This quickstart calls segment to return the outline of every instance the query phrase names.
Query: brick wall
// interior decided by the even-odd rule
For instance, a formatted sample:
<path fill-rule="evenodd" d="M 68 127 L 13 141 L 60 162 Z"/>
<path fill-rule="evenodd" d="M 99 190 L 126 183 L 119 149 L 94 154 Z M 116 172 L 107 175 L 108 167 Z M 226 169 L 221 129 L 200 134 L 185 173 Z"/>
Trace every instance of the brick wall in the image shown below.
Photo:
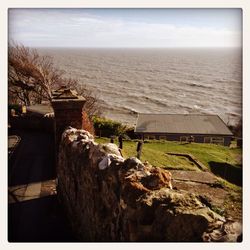
<path fill-rule="evenodd" d="M 86 99 L 81 96 L 77 96 L 73 91 L 73 95 L 71 90 L 65 87 L 62 87 L 61 90 L 56 91 L 57 93 L 52 100 L 52 106 L 54 111 L 54 115 L 55 123 L 54 121 L 55 144 L 56 152 L 58 152 L 59 143 L 61 139 L 61 136 L 63 132 L 68 126 L 72 126 L 79 129 L 82 128 L 82 112 Z M 68 92 L 68 97 L 65 98 L 64 94 Z"/>

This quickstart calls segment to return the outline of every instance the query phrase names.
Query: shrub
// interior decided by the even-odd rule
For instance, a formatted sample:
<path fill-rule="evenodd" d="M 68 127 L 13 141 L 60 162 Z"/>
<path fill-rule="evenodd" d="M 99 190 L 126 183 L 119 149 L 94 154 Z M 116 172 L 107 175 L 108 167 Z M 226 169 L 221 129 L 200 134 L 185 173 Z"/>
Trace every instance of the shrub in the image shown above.
<path fill-rule="evenodd" d="M 237 124 L 228 126 L 231 131 L 233 132 L 234 136 L 242 138 L 242 119 L 240 119 Z"/>
<path fill-rule="evenodd" d="M 122 125 L 122 123 L 108 119 L 94 116 L 92 119 L 95 131 L 95 134 L 101 137 L 109 137 L 113 135 L 117 135 L 116 136 L 124 134 L 126 130 L 126 126 Z"/>
<path fill-rule="evenodd" d="M 89 118 L 88 114 L 86 112 L 82 112 L 82 128 L 87 131 L 93 135 L 95 134 L 95 132 L 94 128 L 93 123 Z"/>
<path fill-rule="evenodd" d="M 134 129 L 136 128 L 132 127 L 127 127 L 125 132 L 127 136 L 131 139 L 138 139 L 138 135 L 135 134 Z"/>

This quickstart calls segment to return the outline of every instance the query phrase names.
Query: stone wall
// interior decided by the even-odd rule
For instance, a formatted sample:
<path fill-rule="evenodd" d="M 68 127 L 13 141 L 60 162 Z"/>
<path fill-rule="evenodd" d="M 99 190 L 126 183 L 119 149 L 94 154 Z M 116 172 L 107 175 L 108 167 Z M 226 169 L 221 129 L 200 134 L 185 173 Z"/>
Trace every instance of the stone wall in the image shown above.
<path fill-rule="evenodd" d="M 197 241 L 236 241 L 240 230 L 235 230 L 239 225 L 232 222 L 227 222 L 203 203 L 202 197 L 180 190 L 173 190 L 171 184 L 171 174 L 163 169 L 152 166 L 148 163 L 143 163 L 135 158 L 123 159 L 115 144 L 108 144 L 100 145 L 94 142 L 92 135 L 85 131 L 69 128 L 63 133 L 59 151 L 59 159 L 57 168 L 58 178 L 58 196 L 64 206 L 73 230 L 79 241 L 166 241 L 170 242 Z"/>

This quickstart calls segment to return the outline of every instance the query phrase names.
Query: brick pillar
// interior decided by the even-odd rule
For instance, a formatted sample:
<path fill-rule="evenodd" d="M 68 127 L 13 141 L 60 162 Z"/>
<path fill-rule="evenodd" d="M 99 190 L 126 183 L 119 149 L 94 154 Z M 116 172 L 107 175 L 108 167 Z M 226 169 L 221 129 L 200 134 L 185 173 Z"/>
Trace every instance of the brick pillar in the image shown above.
<path fill-rule="evenodd" d="M 82 128 L 82 110 L 84 105 L 86 101 L 84 97 L 80 96 L 78 96 L 76 91 L 70 89 L 65 86 L 64 86 L 53 92 L 52 102 L 52 106 L 54 110 L 55 122 L 54 124 L 55 136 L 56 162 L 57 162 L 58 151 L 62 133 L 63 133 L 66 127 L 71 126 L 78 129 Z"/>

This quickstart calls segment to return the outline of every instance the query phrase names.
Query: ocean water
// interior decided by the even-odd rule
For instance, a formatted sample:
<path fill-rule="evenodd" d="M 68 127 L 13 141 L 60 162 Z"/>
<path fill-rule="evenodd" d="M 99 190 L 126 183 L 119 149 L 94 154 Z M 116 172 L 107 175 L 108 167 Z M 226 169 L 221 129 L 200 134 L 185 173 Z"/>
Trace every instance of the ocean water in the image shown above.
<path fill-rule="evenodd" d="M 79 81 L 93 91 L 93 92 L 100 100 L 104 117 L 111 118 L 132 125 L 136 123 L 137 113 L 176 113 L 217 114 L 223 119 L 225 123 L 234 124 L 241 118 L 242 108 L 242 53 L 241 49 L 232 48 L 182 49 L 72 49 L 39 48 L 40 53 L 52 56 L 57 67 L 65 71 L 68 76 L 79 79 Z"/>

